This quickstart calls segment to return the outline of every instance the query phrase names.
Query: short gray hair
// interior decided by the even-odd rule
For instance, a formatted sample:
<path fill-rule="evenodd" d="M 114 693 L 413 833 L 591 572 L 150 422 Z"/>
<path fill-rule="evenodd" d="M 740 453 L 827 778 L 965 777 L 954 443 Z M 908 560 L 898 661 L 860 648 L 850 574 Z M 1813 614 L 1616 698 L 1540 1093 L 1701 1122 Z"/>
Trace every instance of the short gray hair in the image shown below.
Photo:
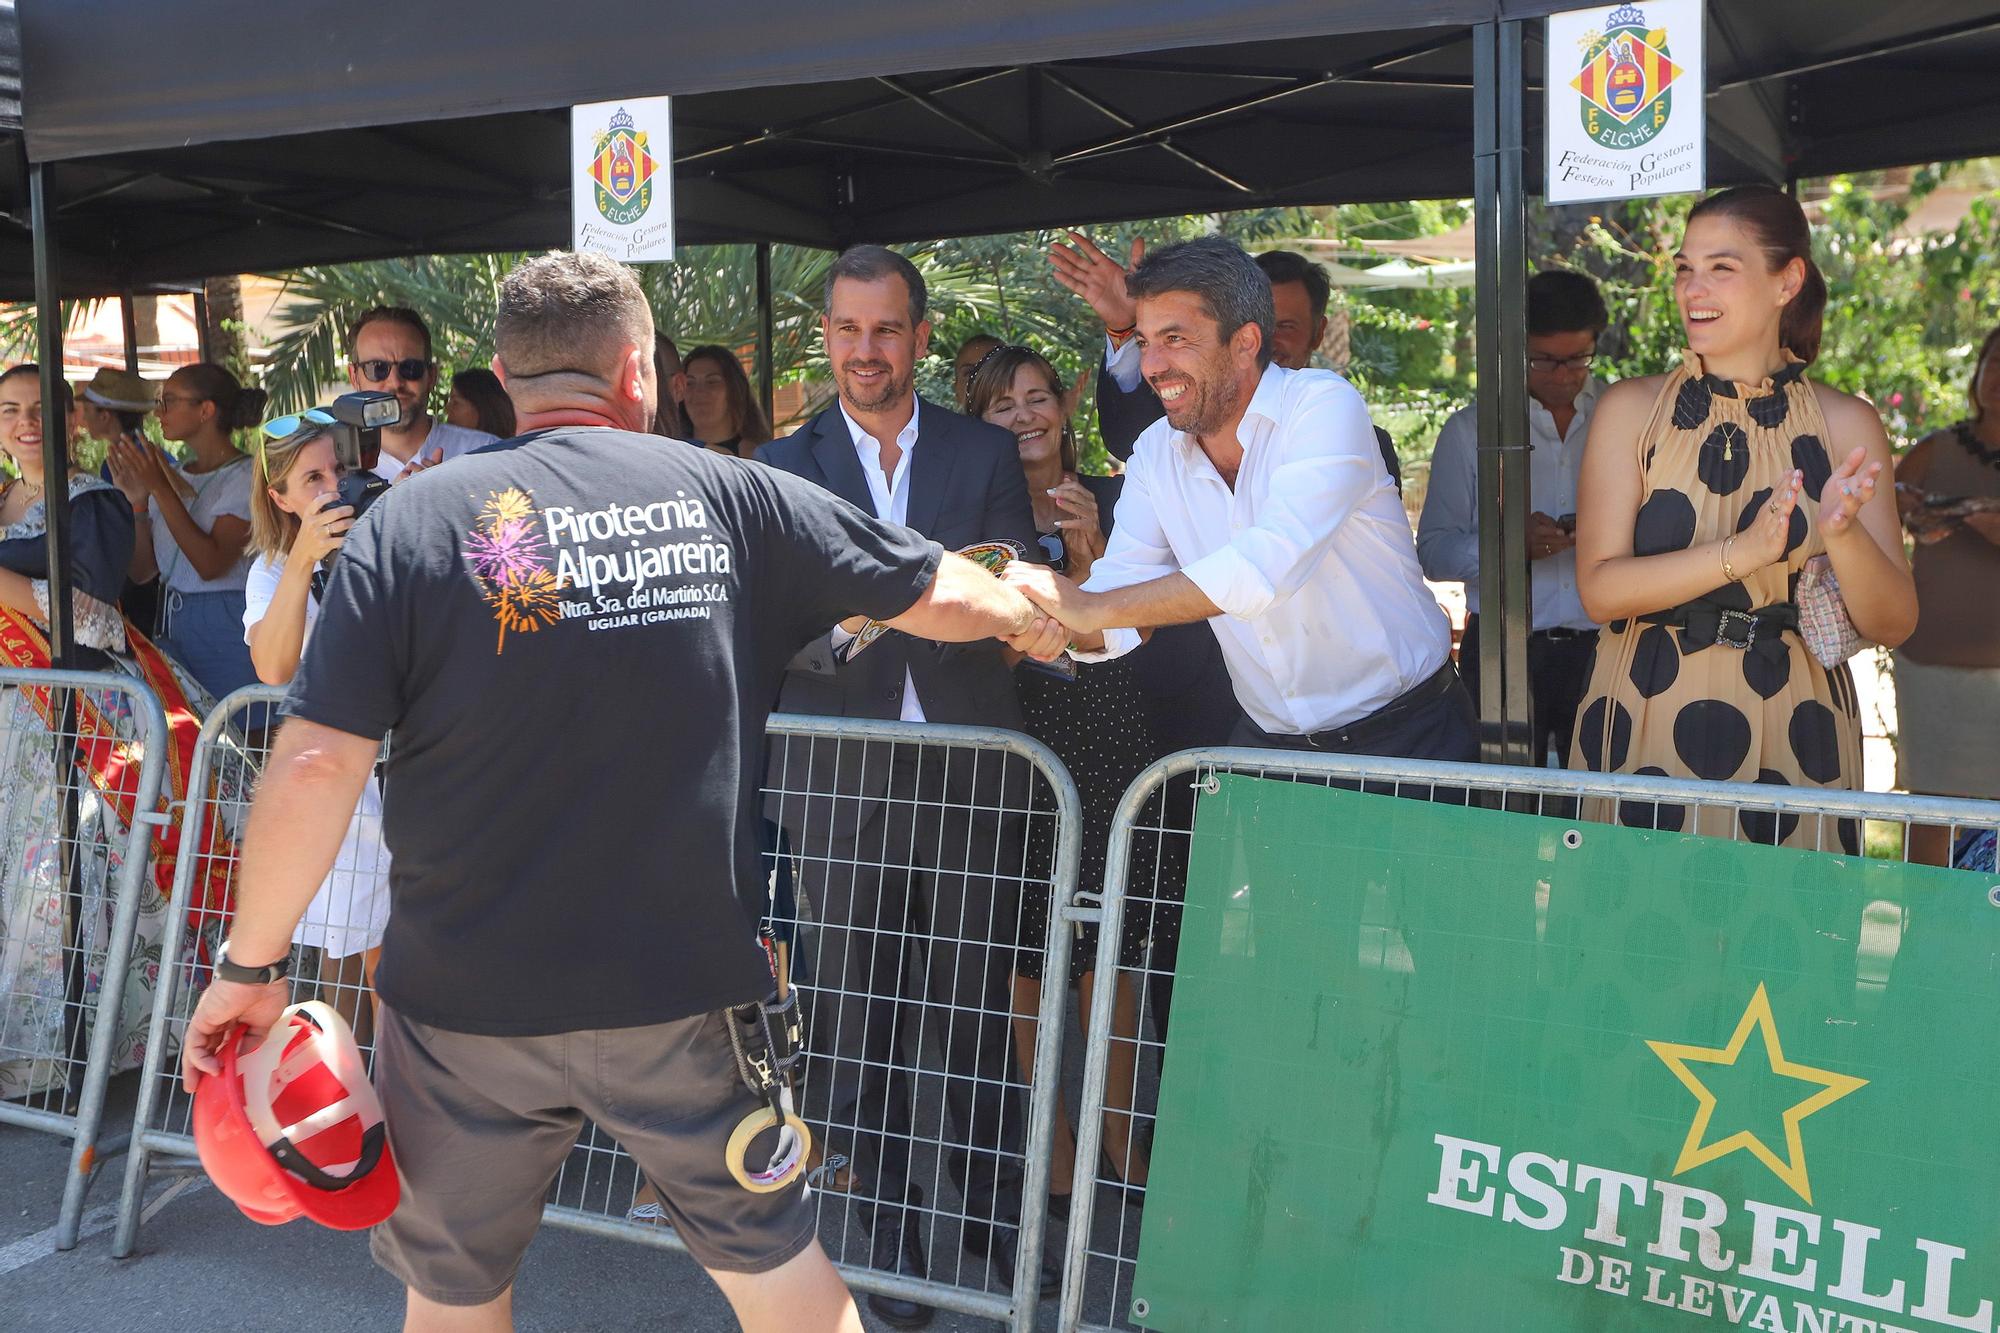
<path fill-rule="evenodd" d="M 893 275 L 904 280 L 908 294 L 912 330 L 924 319 L 927 308 L 927 285 L 921 273 L 908 258 L 886 247 L 872 244 L 859 244 L 844 250 L 829 268 L 825 282 L 824 311 L 830 316 L 835 283 L 842 278 L 868 282 L 880 281 Z"/>
<path fill-rule="evenodd" d="M 1221 236 L 1207 236 L 1148 252 L 1127 280 L 1127 293 L 1135 300 L 1179 291 L 1196 295 L 1219 325 L 1221 339 L 1228 341 L 1243 325 L 1254 324 L 1260 331 L 1259 367 L 1269 366 L 1272 359 L 1272 339 L 1275 316 L 1270 279 L 1245 250 Z"/>
<path fill-rule="evenodd" d="M 644 294 L 629 268 L 598 254 L 558 252 L 525 262 L 507 276 L 500 288 L 494 334 L 496 350 L 510 378 L 529 378 L 558 371 L 573 371 L 607 379 L 617 372 L 611 363 L 624 347 L 638 347 L 650 357 L 653 350 L 653 319 Z"/>

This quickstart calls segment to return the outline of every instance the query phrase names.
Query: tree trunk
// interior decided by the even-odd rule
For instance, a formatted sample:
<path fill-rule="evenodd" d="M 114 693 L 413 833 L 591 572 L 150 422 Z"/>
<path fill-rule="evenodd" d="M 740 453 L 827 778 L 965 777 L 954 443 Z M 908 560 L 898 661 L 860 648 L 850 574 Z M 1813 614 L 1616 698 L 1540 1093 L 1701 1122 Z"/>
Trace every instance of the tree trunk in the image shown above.
<path fill-rule="evenodd" d="M 207 309 L 207 326 L 203 331 L 210 358 L 226 367 L 241 380 L 247 379 L 248 369 L 247 343 L 244 334 L 244 313 L 240 280 L 235 274 L 209 278 L 204 285 Z"/>
<path fill-rule="evenodd" d="M 159 348 L 160 342 L 158 311 L 158 297 L 149 295 L 136 295 L 133 299 L 134 342 L 140 351 Z"/>

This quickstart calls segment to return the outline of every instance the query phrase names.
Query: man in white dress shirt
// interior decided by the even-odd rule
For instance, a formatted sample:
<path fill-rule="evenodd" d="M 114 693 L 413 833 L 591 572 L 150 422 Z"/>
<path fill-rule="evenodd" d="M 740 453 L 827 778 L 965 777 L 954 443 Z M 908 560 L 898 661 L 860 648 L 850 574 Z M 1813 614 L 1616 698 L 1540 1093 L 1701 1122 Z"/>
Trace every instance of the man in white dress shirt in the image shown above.
<path fill-rule="evenodd" d="M 1449 623 L 1422 580 L 1409 525 L 1376 444 L 1370 414 L 1353 386 L 1331 371 L 1285 369 L 1271 363 L 1271 285 L 1250 256 L 1226 239 L 1207 237 L 1149 253 L 1129 278 L 1145 377 L 1167 410 L 1136 442 L 1108 549 L 1082 589 L 1039 567 L 1013 570 L 1015 583 L 1073 632 L 1074 651 L 1083 661 L 1118 656 L 1136 647 L 1149 628 L 1206 619 L 1218 637 L 1245 720 L 1234 739 L 1240 744 L 1449 760 L 1477 758 L 1473 707 L 1450 662 Z"/>
<path fill-rule="evenodd" d="M 1578 272 L 1552 270 L 1534 275 L 1527 287 L 1527 327 L 1530 451 L 1529 457 L 1532 632 L 1528 647 L 1533 755 L 1539 760 L 1554 748 L 1559 766 L 1569 751 L 1578 706 L 1588 678 L 1598 628 L 1585 613 L 1578 593 L 1573 548 L 1577 487 L 1591 416 L 1602 385 L 1589 371 L 1609 315 L 1594 280 Z M 1437 440 L 1417 538 L 1418 553 L 1427 578 L 1464 583 L 1468 615 L 1459 655 L 1460 672 L 1477 706 L 1479 677 L 1479 529 L 1475 408 L 1467 406 L 1446 421 Z"/>

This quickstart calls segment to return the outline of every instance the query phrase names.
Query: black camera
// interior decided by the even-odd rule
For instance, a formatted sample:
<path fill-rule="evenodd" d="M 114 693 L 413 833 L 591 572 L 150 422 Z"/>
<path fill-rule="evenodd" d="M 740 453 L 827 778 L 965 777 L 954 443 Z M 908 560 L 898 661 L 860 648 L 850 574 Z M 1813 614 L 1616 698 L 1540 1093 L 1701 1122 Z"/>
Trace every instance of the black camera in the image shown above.
<path fill-rule="evenodd" d="M 401 419 L 400 405 L 394 394 L 378 391 L 357 391 L 339 396 L 325 410 L 337 421 L 331 432 L 334 440 L 340 502 L 353 508 L 356 522 L 375 500 L 389 489 L 389 483 L 374 475 L 372 470 L 379 455 L 381 429 L 397 425 Z"/>
<path fill-rule="evenodd" d="M 335 419 L 328 431 L 334 441 L 338 502 L 351 508 L 356 522 L 374 501 L 390 489 L 390 483 L 373 474 L 372 469 L 380 453 L 380 431 L 401 421 L 401 406 L 393 394 L 377 391 L 357 391 L 339 396 L 324 411 Z M 326 582 L 338 550 L 325 557 L 313 574 L 312 589 L 315 599 L 324 596 Z"/>

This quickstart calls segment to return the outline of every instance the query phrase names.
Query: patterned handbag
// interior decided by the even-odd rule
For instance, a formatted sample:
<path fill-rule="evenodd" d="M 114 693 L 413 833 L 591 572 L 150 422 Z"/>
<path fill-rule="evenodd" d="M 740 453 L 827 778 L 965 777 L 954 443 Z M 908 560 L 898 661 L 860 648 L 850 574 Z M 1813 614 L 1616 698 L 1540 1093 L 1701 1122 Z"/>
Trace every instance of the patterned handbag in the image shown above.
<path fill-rule="evenodd" d="M 1801 635 L 1814 658 L 1826 669 L 1832 670 L 1856 654 L 1867 642 L 1858 632 L 1843 601 L 1837 579 L 1827 555 L 1817 555 L 1806 562 L 1799 576 L 1795 596 Z"/>

